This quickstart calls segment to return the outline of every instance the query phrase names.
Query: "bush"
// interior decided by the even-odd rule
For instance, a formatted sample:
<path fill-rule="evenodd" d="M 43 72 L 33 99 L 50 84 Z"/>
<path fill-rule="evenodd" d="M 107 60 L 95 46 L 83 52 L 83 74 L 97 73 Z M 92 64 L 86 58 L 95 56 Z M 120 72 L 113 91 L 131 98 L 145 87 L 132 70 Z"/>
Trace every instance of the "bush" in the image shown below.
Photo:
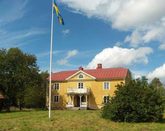
<path fill-rule="evenodd" d="M 149 86 L 147 82 L 143 80 L 133 80 L 128 83 L 120 85 L 117 86 L 117 90 L 115 93 L 115 97 L 112 98 L 110 102 L 103 107 L 102 113 L 102 117 L 108 119 L 115 121 L 122 122 L 149 122 L 160 121 L 163 117 L 163 101 L 162 97 L 158 91 L 159 90 L 150 86 Z"/>

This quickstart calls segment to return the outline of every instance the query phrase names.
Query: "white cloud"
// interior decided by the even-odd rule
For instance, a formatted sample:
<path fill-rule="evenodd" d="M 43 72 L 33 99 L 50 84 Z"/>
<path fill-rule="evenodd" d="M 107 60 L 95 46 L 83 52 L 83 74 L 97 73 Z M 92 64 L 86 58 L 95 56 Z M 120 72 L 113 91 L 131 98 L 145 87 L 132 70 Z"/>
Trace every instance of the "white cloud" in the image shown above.
<path fill-rule="evenodd" d="M 25 9 L 28 2 L 28 0 L 11 0 L 13 1 L 7 0 L 4 0 L 0 1 L 0 10 L 1 8 L 0 15 L 0 22 L 1 26 L 7 23 L 9 23 L 22 18 L 26 12 L 26 10 Z"/>
<path fill-rule="evenodd" d="M 131 74 L 133 79 L 137 79 L 143 77 L 141 76 L 146 76 L 147 72 L 142 70 L 138 71 L 140 70 L 131 70 Z"/>
<path fill-rule="evenodd" d="M 62 60 L 58 60 L 57 63 L 60 65 L 69 65 L 68 59 L 60 59 Z"/>
<path fill-rule="evenodd" d="M 160 79 L 162 83 L 163 82 L 165 85 L 165 64 L 163 64 L 163 65 L 159 67 L 152 71 L 153 72 L 148 73 L 147 77 L 150 81 L 151 80 L 156 77 Z"/>
<path fill-rule="evenodd" d="M 119 30 L 130 31 L 133 33 L 132 34 L 126 37 L 125 42 L 130 42 L 131 46 L 136 47 L 142 44 L 148 43 L 155 40 L 161 42 L 161 43 L 165 41 L 165 13 L 164 15 L 165 9 L 165 4 L 164 0 L 60 0 L 59 2 L 63 3 L 76 12 L 83 14 L 89 17 L 95 17 L 103 20 L 112 24 L 112 27 L 117 29 Z"/>
<path fill-rule="evenodd" d="M 165 50 L 165 43 L 164 43 L 160 45 L 159 48 L 161 50 Z"/>
<path fill-rule="evenodd" d="M 152 41 L 157 41 L 161 43 L 165 41 L 165 26 L 161 24 L 163 24 L 164 23 L 160 23 L 155 25 L 150 26 L 142 27 L 133 31 L 130 36 L 129 34 L 125 39 L 125 42 L 130 43 L 131 46 L 134 47 L 138 47 L 139 45 L 143 45 Z"/>
<path fill-rule="evenodd" d="M 0 48 L 19 47 L 27 44 L 37 38 L 36 36 L 45 34 L 46 33 L 47 33 L 46 29 L 40 28 L 31 28 L 19 30 L 12 30 L 11 32 L 10 28 L 5 28 L 9 25 L 13 22 L 14 22 L 24 17 L 26 13 L 27 9 L 28 0 L 11 0 L 13 1 L 7 0 L 1 0 L 0 3 Z M 34 37 L 35 35 L 35 39 Z"/>
<path fill-rule="evenodd" d="M 103 50 L 95 56 L 91 62 L 86 66 L 89 68 L 95 68 L 98 63 L 102 63 L 104 67 L 122 67 L 129 66 L 133 64 L 140 64 L 138 63 L 147 64 L 148 62 L 148 55 L 152 53 L 154 51 L 151 48 L 147 47 L 140 48 L 136 49 L 130 48 L 132 49 L 122 48 L 114 46 L 113 48 L 107 48 Z"/>
<path fill-rule="evenodd" d="M 82 13 L 88 16 L 93 16 L 112 22 L 113 27 L 120 29 L 126 29 L 135 27 L 150 23 L 152 23 L 162 18 L 162 16 L 164 16 L 165 7 L 165 3 L 164 0 L 117 0 L 94 0 L 96 1 L 90 0 L 60 0 L 61 2 L 65 4 L 69 7 Z"/>
<path fill-rule="evenodd" d="M 157 25 L 159 26 L 155 26 L 150 28 L 146 31 L 144 36 L 143 39 L 144 42 L 147 43 L 153 40 L 164 40 L 164 36 L 165 34 L 164 30 L 165 28 L 161 25 Z"/>
<path fill-rule="evenodd" d="M 31 39 L 35 36 L 42 35 L 46 33 L 47 31 L 45 29 L 39 28 L 32 28 L 32 29 L 17 31 L 10 32 L 6 30 L 1 30 L 0 33 L 0 48 L 3 47 L 1 48 L 15 47 L 19 47 L 23 45 L 27 44 L 29 44 L 24 42 L 26 41 L 27 43 L 27 39 L 28 41 L 30 37 Z"/>
<path fill-rule="evenodd" d="M 141 37 L 143 37 L 140 35 L 142 34 L 137 31 L 133 31 L 133 33 L 131 35 L 126 37 L 124 42 L 126 43 L 129 42 L 132 47 L 138 47 L 138 45 L 142 43 Z"/>
<path fill-rule="evenodd" d="M 62 59 L 57 61 L 58 64 L 61 65 L 71 65 L 69 63 L 69 59 L 77 55 L 78 54 L 78 50 L 75 49 L 73 50 L 68 51 L 66 57 L 65 57 Z"/>
<path fill-rule="evenodd" d="M 140 74 L 142 73 L 135 73 L 131 72 L 132 78 L 134 79 L 138 79 L 142 77 L 143 75 Z"/>
<path fill-rule="evenodd" d="M 121 45 L 122 47 L 122 43 L 120 42 L 116 42 L 115 45 L 116 46 L 120 47 Z"/>
<path fill-rule="evenodd" d="M 66 58 L 67 59 L 68 59 L 72 57 L 73 57 L 78 54 L 78 50 L 74 50 L 76 49 L 69 51 L 68 52 Z"/>
<path fill-rule="evenodd" d="M 46 51 L 48 52 L 43 52 L 36 54 L 37 58 L 41 58 L 46 57 L 50 55 L 50 51 Z M 53 55 L 55 55 L 60 54 L 64 52 L 64 50 L 55 50 L 57 51 L 53 51 Z"/>
<path fill-rule="evenodd" d="M 62 31 L 63 35 L 68 35 L 70 32 L 70 30 L 68 29 L 66 29 Z"/>

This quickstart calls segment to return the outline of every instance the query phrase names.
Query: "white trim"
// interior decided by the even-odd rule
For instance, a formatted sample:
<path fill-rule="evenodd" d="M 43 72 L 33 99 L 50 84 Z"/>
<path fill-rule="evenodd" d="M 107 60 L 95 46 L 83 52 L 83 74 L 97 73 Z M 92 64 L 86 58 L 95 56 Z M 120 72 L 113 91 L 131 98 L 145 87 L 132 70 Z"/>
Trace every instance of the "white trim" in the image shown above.
<path fill-rule="evenodd" d="M 84 83 L 80 81 L 81 82 L 77 82 L 77 88 L 80 89 L 84 89 Z M 79 83 L 83 83 L 83 88 L 79 88 Z"/>
<path fill-rule="evenodd" d="M 53 95 L 53 103 L 59 103 L 60 101 L 60 96 L 58 95 Z M 59 97 L 58 98 L 58 102 L 55 102 L 55 96 Z"/>
<path fill-rule="evenodd" d="M 84 74 L 81 73 L 78 75 L 78 79 L 82 80 L 80 79 L 85 79 L 84 78 Z M 79 76 L 82 75 L 83 77 L 81 78 Z"/>
<path fill-rule="evenodd" d="M 65 79 L 66 80 L 68 80 L 74 76 L 75 76 L 80 73 L 84 74 L 94 79 L 97 79 L 95 77 L 89 74 L 88 74 L 85 72 L 81 70 L 79 70 L 79 71 L 70 76 Z"/>
<path fill-rule="evenodd" d="M 112 82 L 109 81 L 104 81 L 103 84 L 103 90 L 110 90 L 111 86 L 110 83 Z M 105 89 L 104 87 L 104 83 L 106 83 L 104 82 L 109 83 L 109 85 L 108 89 Z"/>
<path fill-rule="evenodd" d="M 60 89 L 60 83 L 56 82 L 54 83 L 53 84 L 53 90 L 55 90 L 59 91 Z M 55 89 L 55 84 L 58 84 L 59 85 L 59 89 Z"/>
<path fill-rule="evenodd" d="M 107 97 L 108 96 L 110 101 L 110 95 L 105 95 L 102 97 L 103 104 L 107 104 L 105 103 L 104 102 L 104 97 Z"/>
<path fill-rule="evenodd" d="M 67 88 L 67 94 L 89 94 L 90 93 L 90 89 L 88 88 L 79 89 L 77 88 Z"/>

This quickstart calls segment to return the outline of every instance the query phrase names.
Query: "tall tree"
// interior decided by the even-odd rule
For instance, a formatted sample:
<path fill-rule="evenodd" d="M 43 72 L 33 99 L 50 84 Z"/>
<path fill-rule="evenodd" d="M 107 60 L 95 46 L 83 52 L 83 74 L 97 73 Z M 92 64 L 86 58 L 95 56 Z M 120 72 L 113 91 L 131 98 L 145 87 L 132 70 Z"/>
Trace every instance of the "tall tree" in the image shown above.
<path fill-rule="evenodd" d="M 5 70 L 5 66 L 6 54 L 6 50 L 5 49 L 1 49 L 0 52 L 0 91 L 3 91 L 4 93 L 4 84 Z"/>
<path fill-rule="evenodd" d="M 115 95 L 110 101 L 110 103 L 109 103 L 103 107 L 102 116 L 105 118 L 110 119 L 114 121 L 118 121 L 135 122 L 142 122 L 157 121 L 162 120 L 163 116 L 164 107 L 163 104 L 164 101 L 163 101 L 162 97 L 158 91 L 159 90 L 150 87 L 143 78 L 141 79 L 133 80 L 128 83 L 120 85 L 117 86 L 117 91 L 116 89 Z"/>
<path fill-rule="evenodd" d="M 2 69 L 1 73 L 0 71 L 2 77 L 0 78 L 0 82 L 1 81 L 6 94 L 9 105 L 17 106 L 18 105 L 20 109 L 21 110 L 24 104 L 25 89 L 35 84 L 36 84 L 36 79 L 38 79 L 39 75 L 39 70 L 36 63 L 36 57 L 33 55 L 27 54 L 22 52 L 20 49 L 16 48 L 12 48 L 8 50 L 1 50 L 0 53 L 0 70 Z"/>
<path fill-rule="evenodd" d="M 45 108 L 46 100 L 46 90 L 47 84 L 48 72 L 41 72 L 39 75 L 39 77 L 36 77 L 39 79 L 36 79 L 34 84 L 25 89 L 25 107 L 30 108 Z"/>
<path fill-rule="evenodd" d="M 151 81 L 150 85 L 156 88 L 159 88 L 163 86 L 163 85 L 160 80 L 159 78 L 155 78 Z"/>
<path fill-rule="evenodd" d="M 164 102 L 164 108 L 165 106 L 165 89 L 162 82 L 161 82 L 159 78 L 155 78 L 151 81 L 150 86 L 150 87 L 157 90 L 157 91 L 161 96 Z"/>

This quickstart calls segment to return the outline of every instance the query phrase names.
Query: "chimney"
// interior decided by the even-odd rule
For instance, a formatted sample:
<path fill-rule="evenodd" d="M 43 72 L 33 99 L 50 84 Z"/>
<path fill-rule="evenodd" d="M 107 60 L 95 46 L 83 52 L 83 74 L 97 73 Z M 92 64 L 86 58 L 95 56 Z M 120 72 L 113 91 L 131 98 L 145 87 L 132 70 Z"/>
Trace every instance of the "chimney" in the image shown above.
<path fill-rule="evenodd" d="M 83 70 L 83 67 L 79 67 L 79 70 Z"/>
<path fill-rule="evenodd" d="M 100 63 L 98 64 L 97 65 L 97 69 L 102 69 L 102 64 Z"/>

